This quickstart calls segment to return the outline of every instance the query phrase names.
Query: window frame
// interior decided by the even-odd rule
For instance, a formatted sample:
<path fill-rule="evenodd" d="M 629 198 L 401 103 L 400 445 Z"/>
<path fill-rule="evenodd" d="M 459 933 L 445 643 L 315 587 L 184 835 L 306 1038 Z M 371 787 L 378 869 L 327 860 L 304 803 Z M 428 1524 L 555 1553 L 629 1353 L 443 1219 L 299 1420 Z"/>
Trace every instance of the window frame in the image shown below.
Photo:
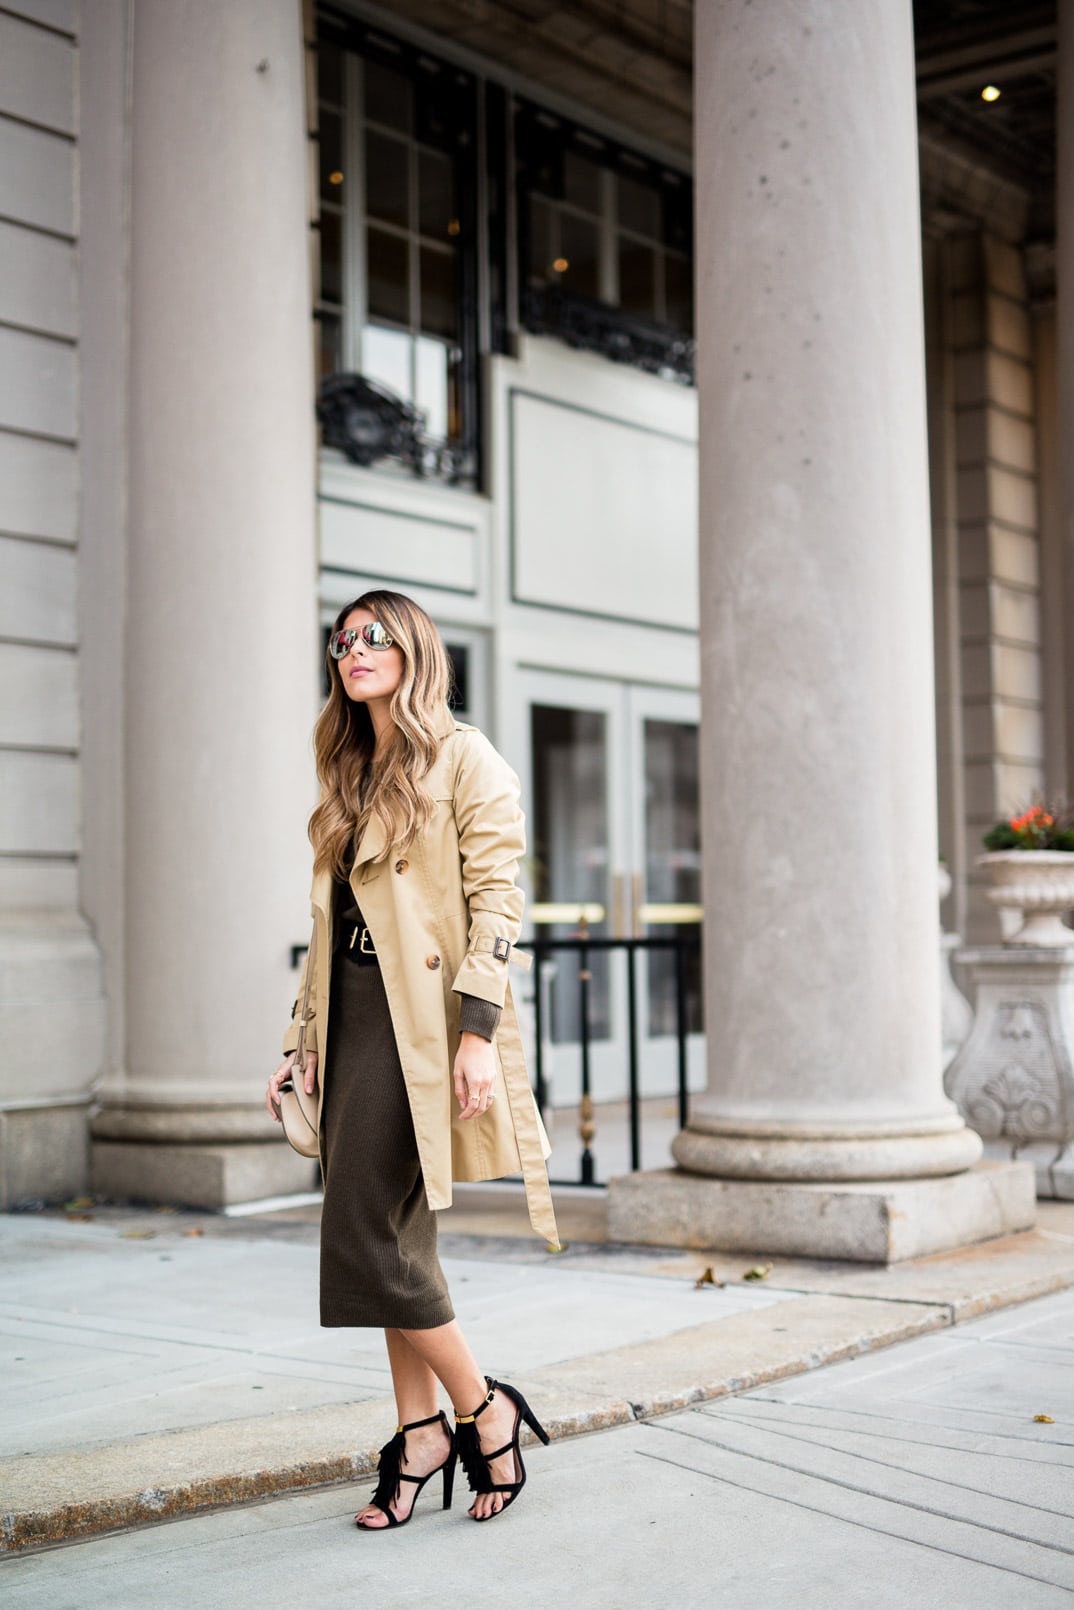
<path fill-rule="evenodd" d="M 330 6 L 317 8 L 317 48 L 331 44 L 343 53 L 344 157 L 348 179 L 341 211 L 341 305 L 326 301 L 319 284 L 314 317 L 340 317 L 340 372 L 362 374 L 362 341 L 368 318 L 367 205 L 363 80 L 366 63 L 381 64 L 408 78 L 415 87 L 415 129 L 406 139 L 412 179 L 423 146 L 449 158 L 454 166 L 455 196 L 460 230 L 455 252 L 457 336 L 454 342 L 420 328 L 420 261 L 422 242 L 417 195 L 413 190 L 407 228 L 389 232 L 405 237 L 408 251 L 407 326 L 378 316 L 373 323 L 408 334 L 411 340 L 410 368 L 413 396 L 417 342 L 423 334 L 458 349 L 458 381 L 462 429 L 458 437 L 429 437 L 430 453 L 412 467 L 416 475 L 432 474 L 473 491 L 482 489 L 482 416 L 479 296 L 480 271 L 478 99 L 482 88 L 476 74 Z M 431 101 L 422 104 L 421 88 L 435 79 L 444 91 L 435 110 L 447 116 L 450 137 L 438 145 L 422 127 L 422 115 L 433 116 Z M 414 323 L 415 309 L 419 309 L 419 326 Z"/>
<path fill-rule="evenodd" d="M 519 97 L 515 103 L 516 248 L 518 260 L 519 314 L 521 325 L 535 334 L 558 336 L 572 346 L 588 349 L 686 384 L 693 384 L 695 345 L 693 330 L 683 331 L 663 320 L 639 315 L 619 307 L 619 248 L 621 240 L 634 240 L 657 249 L 656 283 L 662 311 L 667 312 L 667 256 L 678 256 L 693 268 L 692 176 L 587 129 L 534 100 Z M 563 195 L 562 167 L 566 152 L 572 152 L 597 165 L 602 175 L 597 298 L 572 290 L 568 282 L 535 286 L 530 283 L 531 209 L 534 198 L 548 198 L 557 214 L 583 214 Z M 655 189 L 661 209 L 661 235 L 649 238 L 619 223 L 617 190 L 610 181 L 618 175 Z M 678 228 L 688 231 L 685 245 L 674 240 L 672 219 L 678 206 Z"/>

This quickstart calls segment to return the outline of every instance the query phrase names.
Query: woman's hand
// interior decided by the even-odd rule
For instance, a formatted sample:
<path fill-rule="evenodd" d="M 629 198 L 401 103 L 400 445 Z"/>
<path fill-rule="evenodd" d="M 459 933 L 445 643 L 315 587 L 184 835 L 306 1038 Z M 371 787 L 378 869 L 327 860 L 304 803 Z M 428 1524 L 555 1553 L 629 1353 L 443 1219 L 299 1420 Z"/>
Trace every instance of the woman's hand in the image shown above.
<path fill-rule="evenodd" d="M 295 1053 L 289 1053 L 268 1081 L 266 1103 L 270 1115 L 275 1121 L 280 1122 L 279 1114 L 273 1104 L 279 1100 L 279 1086 L 289 1080 L 292 1075 Z M 305 1092 L 312 1095 L 315 1087 L 317 1064 L 317 1055 L 314 1051 L 306 1050 L 304 1087 Z"/>
<path fill-rule="evenodd" d="M 453 1076 L 455 1092 L 460 1108 L 460 1118 L 465 1120 L 485 1112 L 493 1099 L 497 1067 L 497 1062 L 492 1042 L 475 1033 L 465 1032 L 461 1035 L 459 1048 L 454 1063 Z"/>

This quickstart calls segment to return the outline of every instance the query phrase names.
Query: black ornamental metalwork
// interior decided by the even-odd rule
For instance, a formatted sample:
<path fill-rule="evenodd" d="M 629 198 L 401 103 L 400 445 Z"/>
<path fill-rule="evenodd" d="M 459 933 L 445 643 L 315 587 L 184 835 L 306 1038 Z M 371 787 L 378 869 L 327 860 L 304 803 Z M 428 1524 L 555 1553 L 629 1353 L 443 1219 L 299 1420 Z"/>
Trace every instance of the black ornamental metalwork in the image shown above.
<path fill-rule="evenodd" d="M 351 462 L 366 468 L 384 460 L 397 460 L 418 476 L 430 475 L 455 483 L 475 473 L 475 455 L 464 444 L 430 438 L 425 434 L 425 414 L 387 388 L 356 372 L 341 372 L 325 378 L 321 385 L 315 413 L 322 428 L 324 445 L 341 451 Z"/>
<path fill-rule="evenodd" d="M 574 348 L 599 352 L 610 359 L 689 384 L 694 383 L 696 343 L 692 337 L 658 324 L 637 318 L 609 305 L 554 286 L 530 286 L 522 294 L 522 326 L 536 334 L 555 337 Z"/>

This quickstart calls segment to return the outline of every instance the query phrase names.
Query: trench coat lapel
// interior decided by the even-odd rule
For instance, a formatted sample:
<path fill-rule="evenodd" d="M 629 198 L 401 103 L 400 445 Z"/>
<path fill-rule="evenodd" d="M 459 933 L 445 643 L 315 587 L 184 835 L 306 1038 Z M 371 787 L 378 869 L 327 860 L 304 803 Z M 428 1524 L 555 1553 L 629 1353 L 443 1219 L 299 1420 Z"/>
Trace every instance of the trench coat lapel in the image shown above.
<path fill-rule="evenodd" d="M 386 845 L 386 831 L 380 818 L 374 815 L 368 823 L 357 846 L 353 864 L 355 868 L 367 861 L 381 855 Z"/>
<path fill-rule="evenodd" d="M 333 883 L 331 875 L 326 869 L 314 873 L 311 891 L 311 915 L 319 913 L 328 918 L 331 912 Z"/>

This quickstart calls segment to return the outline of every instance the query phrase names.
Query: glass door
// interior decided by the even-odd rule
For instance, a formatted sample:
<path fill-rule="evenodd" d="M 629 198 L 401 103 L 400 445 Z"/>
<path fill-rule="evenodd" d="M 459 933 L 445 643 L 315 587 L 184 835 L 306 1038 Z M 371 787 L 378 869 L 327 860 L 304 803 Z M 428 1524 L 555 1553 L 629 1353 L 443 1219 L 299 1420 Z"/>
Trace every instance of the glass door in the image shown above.
<path fill-rule="evenodd" d="M 700 817 L 698 799 L 698 698 L 691 693 L 532 670 L 521 677 L 528 746 L 523 782 L 529 842 L 527 919 L 533 933 L 548 938 L 667 936 L 698 931 L 700 915 Z M 626 953 L 588 952 L 583 967 L 577 951 L 562 951 L 544 969 L 542 1004 L 549 1104 L 575 1106 L 583 1090 L 582 1010 L 589 1024 L 587 1084 L 594 1101 L 624 1100 L 628 1092 L 629 1021 Z M 636 960 L 641 1095 L 670 1095 L 677 1089 L 680 992 L 673 952 L 657 951 Z M 689 1088 L 703 1088 L 704 1060 L 700 1016 L 700 968 L 696 951 L 685 957 L 682 990 L 688 1034 L 687 1059 Z"/>
<path fill-rule="evenodd" d="M 633 767 L 641 787 L 633 820 L 632 932 L 639 937 L 676 937 L 690 941 L 700 933 L 702 913 L 699 772 L 699 697 L 693 693 L 634 685 L 627 690 Z M 654 949 L 638 966 L 643 1095 L 664 1095 L 678 1089 L 678 1024 L 681 1010 L 685 1028 L 688 1090 L 705 1088 L 700 948 L 692 943 L 682 951 L 680 979 L 673 949 Z"/>
<path fill-rule="evenodd" d="M 535 935 L 551 939 L 610 937 L 621 929 L 622 869 L 629 859 L 630 815 L 618 781 L 627 732 L 621 685 L 596 679 L 530 671 L 522 676 L 529 773 L 522 777 L 528 830 L 528 895 L 526 917 Z M 542 1012 L 544 1025 L 547 1095 L 551 1106 L 576 1105 L 583 1089 L 582 1010 L 589 1024 L 588 1085 L 596 1101 L 622 1095 L 621 1037 L 622 990 L 613 958 L 601 951 L 589 952 L 584 969 L 577 951 L 563 951 L 543 968 Z"/>

